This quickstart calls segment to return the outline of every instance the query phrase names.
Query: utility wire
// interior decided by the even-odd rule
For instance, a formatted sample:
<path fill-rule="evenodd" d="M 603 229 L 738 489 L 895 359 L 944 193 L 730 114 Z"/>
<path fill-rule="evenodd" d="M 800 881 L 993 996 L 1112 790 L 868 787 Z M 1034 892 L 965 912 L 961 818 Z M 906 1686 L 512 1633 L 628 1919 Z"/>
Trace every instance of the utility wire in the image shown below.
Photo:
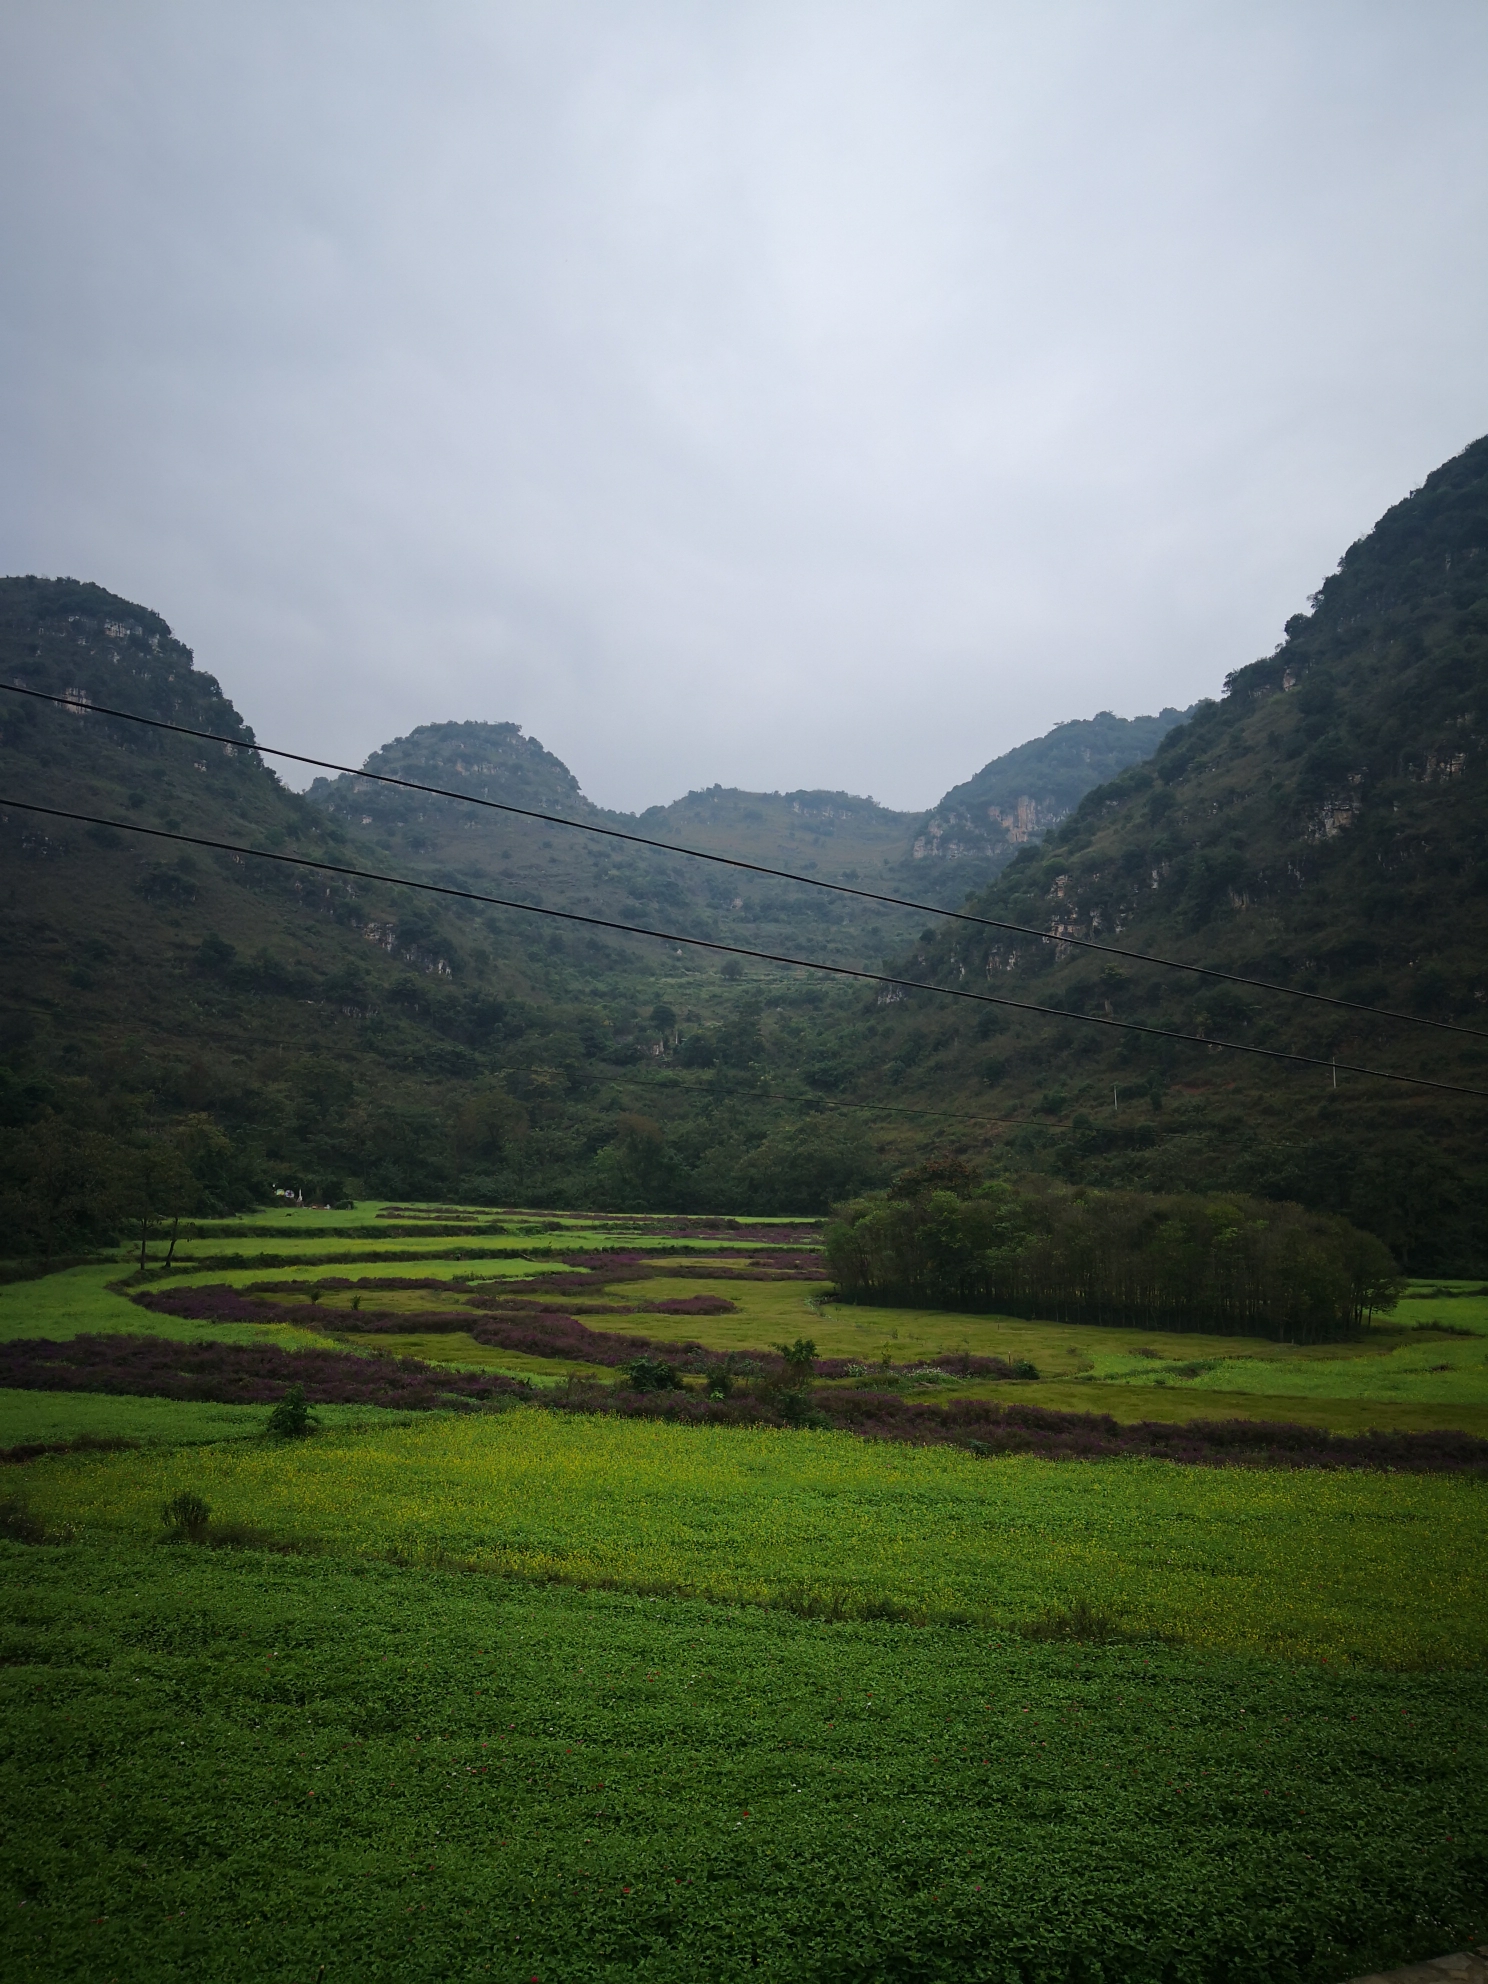
<path fill-rule="evenodd" d="M 227 745 L 364 780 L 561 827 L 883 905 L 1070 946 L 1317 1003 L 1385 1020 L 1446 1031 L 1471 1038 L 1488 1039 L 1488 1034 L 1424 1016 L 1374 1007 L 1357 1001 L 1077 937 L 936 906 L 647 837 L 616 828 L 572 819 L 390 775 L 370 772 L 286 750 L 25 687 L 0 682 L 0 690 L 55 704 L 75 713 L 115 717 L 179 735 Z"/>
<path fill-rule="evenodd" d="M 1486 1100 L 1488 1091 L 1249 1043 L 1222 1041 L 1104 1015 L 1077 1014 L 1042 1004 L 903 978 L 898 976 L 639 926 L 581 913 L 548 908 L 447 885 L 386 874 L 336 863 L 80 813 L 0 796 L 0 814 L 7 806 L 56 819 L 144 835 L 156 839 L 374 883 L 384 884 L 619 933 L 784 965 L 907 991 L 911 990 L 1083 1024 L 1091 1024 L 1169 1042 L 1182 1043 L 1363 1076 Z"/>

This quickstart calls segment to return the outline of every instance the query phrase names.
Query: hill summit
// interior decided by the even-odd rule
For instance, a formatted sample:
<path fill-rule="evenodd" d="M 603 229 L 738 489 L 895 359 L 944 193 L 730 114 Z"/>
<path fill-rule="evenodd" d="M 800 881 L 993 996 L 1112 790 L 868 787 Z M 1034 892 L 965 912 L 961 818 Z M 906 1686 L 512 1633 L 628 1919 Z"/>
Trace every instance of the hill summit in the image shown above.
<path fill-rule="evenodd" d="M 94 828 L 0 806 L 7 944 L 0 958 L 0 1224 L 39 1250 L 86 1237 L 111 1203 L 109 1179 L 169 1148 L 194 1168 L 203 1207 L 246 1203 L 277 1182 L 317 1191 L 667 1210 L 811 1212 L 927 1157 L 1089 1186 L 1227 1190 L 1347 1214 L 1416 1271 L 1488 1270 L 1483 1101 L 1449 1088 L 1488 1089 L 1488 439 L 1444 465 L 1347 552 L 1272 654 L 1233 672 L 1219 700 L 1128 722 L 1105 714 L 1004 755 L 921 816 L 841 793 L 702 790 L 639 818 L 652 850 L 345 776 L 296 796 L 262 762 L 232 704 L 156 614 L 83 582 L 0 580 L 0 666 L 8 680 L 66 697 L 65 708 L 0 698 L 0 793 L 110 820 Z M 510 722 L 425 724 L 368 760 L 376 768 L 596 824 L 638 825 L 591 805 L 562 761 Z M 680 857 L 672 843 L 936 902 L 1005 862 L 971 899 L 974 913 L 1035 932 L 981 928 Z M 689 937 L 871 969 L 1051 1008 L 1052 1018 L 848 983 L 700 950 Z M 513 906 L 455 902 L 131 833 L 135 824 L 476 890 Z M 1203 964 L 1436 1022 L 1431 1029 L 1080 950 L 1076 938 Z M 1304 1069 L 1089 1024 L 1108 1019 L 1321 1058 Z M 99 714 L 106 703 L 222 732 L 225 746 L 150 732 Z M 678 933 L 666 942 L 538 919 L 547 906 Z M 1348 1073 L 1349 1063 L 1429 1077 L 1445 1089 L 1406 1089 Z"/>
<path fill-rule="evenodd" d="M 1166 734 L 1151 759 L 1090 792 L 1040 849 L 1026 849 L 969 907 L 982 916 L 1211 966 L 1447 1024 L 1435 1031 L 1127 963 L 1045 940 L 954 925 L 927 937 L 906 968 L 1091 1015 L 1114 1016 L 1488 1088 L 1488 437 L 1437 470 L 1348 550 L 1272 654 L 1231 673 L 1223 694 Z M 1351 1077 L 1340 1081 L 1234 1056 L 1101 1036 L 1094 1028 L 1011 1021 L 1000 1092 L 1058 1100 L 1047 1119 L 1067 1124 L 1057 1162 L 1066 1175 L 1104 1182 L 1228 1184 L 1335 1207 L 1386 1238 L 1406 1260 L 1488 1260 L 1482 1102 Z M 1122 1083 L 1142 1094 L 1154 1081 L 1183 1100 L 1159 1121 L 1112 1107 Z"/>

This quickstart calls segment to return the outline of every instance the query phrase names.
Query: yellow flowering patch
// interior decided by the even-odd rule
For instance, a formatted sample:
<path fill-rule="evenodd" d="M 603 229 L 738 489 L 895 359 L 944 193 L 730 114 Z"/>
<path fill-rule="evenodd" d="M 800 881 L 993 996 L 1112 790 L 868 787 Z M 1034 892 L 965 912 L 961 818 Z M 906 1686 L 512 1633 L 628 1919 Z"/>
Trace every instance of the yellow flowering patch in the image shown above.
<path fill-rule="evenodd" d="M 241 1523 L 341 1552 L 456 1564 L 533 1579 L 778 1606 L 825 1616 L 922 1618 L 1014 1625 L 1082 1600 L 1113 1615 L 1131 1635 L 1168 1636 L 1195 1647 L 1402 1666 L 1479 1664 L 1488 1641 L 1488 1487 L 1462 1478 L 1334 1472 L 1188 1468 L 1157 1462 L 1061 1463 L 870 1443 L 839 1434 L 690 1427 L 515 1409 L 503 1415 L 438 1418 L 387 1432 L 323 1433 L 301 1444 L 243 1443 L 122 1455 L 47 1459 L 28 1471 L 31 1505 L 48 1520 L 142 1537 L 160 1534 L 161 1503 L 186 1488 L 204 1495 L 216 1521 Z"/>

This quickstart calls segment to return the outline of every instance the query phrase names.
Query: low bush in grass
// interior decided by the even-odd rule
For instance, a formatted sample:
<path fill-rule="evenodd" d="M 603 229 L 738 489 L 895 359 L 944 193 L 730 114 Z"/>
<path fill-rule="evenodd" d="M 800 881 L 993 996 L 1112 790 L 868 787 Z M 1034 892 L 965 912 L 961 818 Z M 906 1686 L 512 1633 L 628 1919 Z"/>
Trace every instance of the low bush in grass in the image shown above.
<path fill-rule="evenodd" d="M 270 1436 L 287 1439 L 308 1437 L 318 1423 L 308 1405 L 303 1384 L 296 1381 L 269 1414 L 266 1430 Z"/>
<path fill-rule="evenodd" d="M 197 1491 L 186 1489 L 176 1493 L 162 1506 L 161 1519 L 170 1540 L 201 1543 L 206 1541 L 211 1508 Z"/>
<path fill-rule="evenodd" d="M 38 1545 L 46 1541 L 46 1526 L 31 1510 L 24 1498 L 12 1496 L 0 1501 L 0 1538 L 16 1543 Z"/>

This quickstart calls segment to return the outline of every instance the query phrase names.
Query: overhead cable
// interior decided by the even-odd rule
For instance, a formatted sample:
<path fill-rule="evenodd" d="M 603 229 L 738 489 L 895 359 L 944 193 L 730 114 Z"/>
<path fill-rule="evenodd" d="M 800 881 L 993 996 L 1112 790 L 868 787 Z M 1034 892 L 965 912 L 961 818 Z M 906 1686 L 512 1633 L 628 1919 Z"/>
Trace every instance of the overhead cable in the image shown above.
<path fill-rule="evenodd" d="M 109 716 L 203 741 L 223 744 L 355 778 L 585 833 L 891 907 L 1086 950 L 1367 1015 L 1372 1018 L 1440 1030 L 1472 1038 L 1488 1039 L 1488 1034 L 1422 1015 L 1380 1008 L 1346 998 L 1079 937 L 915 901 L 636 834 L 623 830 L 386 774 L 356 768 L 248 740 L 8 683 L 0 683 L 0 690 L 61 706 L 74 713 Z"/>
<path fill-rule="evenodd" d="M 382 873 L 318 859 L 249 847 L 208 837 L 90 815 L 0 796 L 0 815 L 7 806 L 51 818 L 142 835 L 151 838 L 362 881 L 412 889 L 424 893 L 686 947 L 759 960 L 906 991 L 914 991 L 1081 1024 L 1094 1025 L 1164 1041 L 1254 1056 L 1340 1072 L 1486 1100 L 1488 1091 L 1451 1083 L 1248 1043 L 1225 1041 L 1104 1015 L 1076 1014 L 1062 1008 L 847 966 L 635 925 L 587 914 L 534 905 L 448 885 Z"/>

